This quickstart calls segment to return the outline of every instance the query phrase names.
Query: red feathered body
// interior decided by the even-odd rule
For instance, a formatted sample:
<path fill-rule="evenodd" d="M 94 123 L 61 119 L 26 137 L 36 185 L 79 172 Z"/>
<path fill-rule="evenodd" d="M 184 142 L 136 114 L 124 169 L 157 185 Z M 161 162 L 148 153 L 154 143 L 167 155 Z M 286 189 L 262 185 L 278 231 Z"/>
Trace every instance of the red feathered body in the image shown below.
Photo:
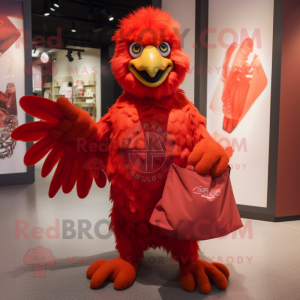
<path fill-rule="evenodd" d="M 198 244 L 193 241 L 182 241 L 164 236 L 161 232 L 148 222 L 156 204 L 161 199 L 167 173 L 172 162 L 184 168 L 187 164 L 187 159 L 197 142 L 208 136 L 205 126 L 205 120 L 179 87 L 189 69 L 189 57 L 182 50 L 178 22 L 173 20 L 167 12 L 149 7 L 142 8 L 121 21 L 120 29 L 116 32 L 113 38 L 116 44 L 115 51 L 112 61 L 112 69 L 117 80 L 124 87 L 124 92 L 98 124 L 103 132 L 103 126 L 107 126 L 104 132 L 109 131 L 109 156 L 107 162 L 106 173 L 111 185 L 111 198 L 113 205 L 111 216 L 111 228 L 115 233 L 117 248 L 122 258 L 128 261 L 138 262 L 143 256 L 143 251 L 151 247 L 163 247 L 174 256 L 182 257 L 186 262 L 198 256 Z M 167 42 L 171 47 L 171 51 L 167 58 L 173 62 L 174 67 L 164 82 L 156 88 L 149 87 L 140 82 L 128 69 L 128 63 L 132 58 L 128 50 L 133 41 L 144 47 L 156 47 L 163 42 Z M 149 136 L 160 141 L 156 144 L 150 145 Z M 151 155 L 155 156 L 149 161 Z"/>
<path fill-rule="evenodd" d="M 108 114 L 99 121 L 98 126 L 107 126 L 110 130 L 109 158 L 107 164 L 106 173 L 111 184 L 111 198 L 113 205 L 111 216 L 111 226 L 116 236 L 117 248 L 122 256 L 130 256 L 132 261 L 138 261 L 143 256 L 142 252 L 149 247 L 163 246 L 166 250 L 170 251 L 170 238 L 164 237 L 148 223 L 154 207 L 161 198 L 169 165 L 173 162 L 181 166 L 186 167 L 187 159 L 195 144 L 206 134 L 205 119 L 185 96 L 183 91 L 179 90 L 173 95 L 159 100 L 142 99 L 125 92 L 110 109 Z M 159 172 L 143 172 L 142 166 L 147 165 L 147 156 L 157 149 L 162 152 L 163 159 L 156 158 L 159 165 Z M 161 137 L 158 144 L 154 144 L 154 148 L 145 144 L 147 132 L 155 133 L 153 144 L 157 137 Z M 198 246 L 193 242 L 187 242 L 194 245 L 191 249 L 197 252 Z M 143 144 L 140 148 L 141 152 L 137 151 L 137 156 L 132 152 L 139 149 L 139 141 Z M 176 251 L 181 251 L 179 243 Z M 145 148 L 149 153 L 142 152 Z M 130 237 L 131 241 L 125 242 Z"/>

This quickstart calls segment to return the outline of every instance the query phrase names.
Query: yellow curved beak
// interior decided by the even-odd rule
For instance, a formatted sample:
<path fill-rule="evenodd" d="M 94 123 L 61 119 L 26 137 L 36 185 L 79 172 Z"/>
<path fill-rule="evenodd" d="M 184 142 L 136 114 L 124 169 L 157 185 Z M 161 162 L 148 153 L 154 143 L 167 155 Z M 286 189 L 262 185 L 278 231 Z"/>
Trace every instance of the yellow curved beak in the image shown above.
<path fill-rule="evenodd" d="M 165 80 L 170 72 L 174 67 L 173 62 L 169 59 L 162 57 L 156 47 L 152 46 L 148 46 L 144 48 L 144 49 L 140 57 L 130 60 L 128 64 L 128 69 L 140 82 L 149 87 L 156 87 L 162 84 Z"/>

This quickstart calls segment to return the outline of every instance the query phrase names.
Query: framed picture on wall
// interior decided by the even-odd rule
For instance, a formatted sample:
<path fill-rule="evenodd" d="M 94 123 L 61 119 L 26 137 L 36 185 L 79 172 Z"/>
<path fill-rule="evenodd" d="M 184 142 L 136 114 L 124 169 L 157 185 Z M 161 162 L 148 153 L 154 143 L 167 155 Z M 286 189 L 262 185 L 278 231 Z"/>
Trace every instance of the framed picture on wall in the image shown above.
<path fill-rule="evenodd" d="M 208 28 L 214 28 L 215 32 L 208 33 L 208 66 L 211 71 L 207 78 L 207 127 L 213 138 L 229 150 L 230 162 L 232 170 L 231 179 L 235 188 L 235 193 L 238 204 L 267 208 L 268 166 L 271 94 L 271 84 L 273 41 L 273 20 L 274 0 L 268 0 L 263 1 L 255 0 L 246 3 L 238 0 L 209 0 Z M 252 18 L 254 13 L 257 18 Z"/>
<path fill-rule="evenodd" d="M 31 44 L 31 35 L 27 36 L 27 32 L 31 33 L 31 0 L 20 0 L 10 1 L 0 0 L 0 99 L 0 185 L 17 184 L 31 183 L 34 182 L 34 166 L 26 167 L 23 161 L 26 150 L 30 147 L 32 143 L 23 143 L 17 142 L 11 139 L 11 133 L 17 126 L 34 120 L 31 116 L 25 114 L 18 102 L 23 95 L 32 95 L 32 74 L 26 71 L 26 65 L 31 61 L 31 47 L 26 46 Z"/>
<path fill-rule="evenodd" d="M 23 14 L 23 3 L 19 1 L 0 1 L 0 79 L 0 159 L 0 174 L 6 174 L 26 172 L 26 167 L 23 162 L 23 158 L 26 151 L 26 143 L 17 143 L 11 139 L 10 135 L 12 130 L 19 124 L 25 123 L 25 113 L 19 106 L 19 99 L 25 95 L 25 77 L 24 68 L 25 64 L 24 57 L 24 47 L 20 47 L 20 41 L 22 45 L 24 39 Z"/>

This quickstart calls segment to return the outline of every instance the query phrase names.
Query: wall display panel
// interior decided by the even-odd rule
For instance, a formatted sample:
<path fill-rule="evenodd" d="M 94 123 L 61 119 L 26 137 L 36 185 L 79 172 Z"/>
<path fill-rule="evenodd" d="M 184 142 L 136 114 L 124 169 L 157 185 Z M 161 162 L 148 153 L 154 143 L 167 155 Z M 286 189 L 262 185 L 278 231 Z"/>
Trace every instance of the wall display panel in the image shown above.
<path fill-rule="evenodd" d="M 18 1 L 0 1 L 0 174 L 23 173 L 27 171 L 27 169 L 23 162 L 24 155 L 26 151 L 26 143 L 17 143 L 11 139 L 11 133 L 13 129 L 25 122 L 25 114 L 19 105 L 19 100 L 25 93 L 25 77 L 24 68 L 25 64 L 24 53 L 24 37 L 23 14 L 23 3 Z"/>
<path fill-rule="evenodd" d="M 180 88 L 184 90 L 187 97 L 190 101 L 194 102 L 194 73 L 198 71 L 195 65 L 195 12 L 196 0 L 189 0 L 187 5 L 186 1 L 178 0 L 163 0 L 161 4 L 161 8 L 169 13 L 175 19 L 177 19 L 181 26 L 180 30 L 181 32 L 182 48 L 185 53 L 189 55 L 190 59 L 190 69 L 180 87 Z"/>
<path fill-rule="evenodd" d="M 239 204 L 260 207 L 267 207 L 268 171 L 271 94 L 271 85 L 273 34 L 273 24 L 274 0 L 257 1 L 223 0 L 209 0 L 208 30 L 202 34 L 208 34 L 207 45 L 208 52 L 207 75 L 207 127 L 212 136 L 226 148 L 231 157 L 230 162 L 232 169 L 231 177 L 237 202 Z"/>

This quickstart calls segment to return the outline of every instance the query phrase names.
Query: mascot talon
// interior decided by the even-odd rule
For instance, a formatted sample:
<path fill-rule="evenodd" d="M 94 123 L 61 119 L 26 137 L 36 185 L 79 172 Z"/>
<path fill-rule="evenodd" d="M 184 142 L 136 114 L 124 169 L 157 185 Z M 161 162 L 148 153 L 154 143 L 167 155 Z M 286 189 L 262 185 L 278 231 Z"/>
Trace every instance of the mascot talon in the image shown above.
<path fill-rule="evenodd" d="M 135 279 L 138 265 L 137 263 L 130 263 L 125 260 L 121 258 L 116 258 L 109 261 L 101 260 L 95 262 L 88 268 L 87 273 L 87 278 L 91 279 L 90 286 L 92 288 L 98 288 L 102 286 L 106 279 L 114 281 L 114 287 L 118 290 L 122 290 L 127 288 L 132 285 Z"/>
<path fill-rule="evenodd" d="M 211 291 L 211 287 L 209 279 L 211 279 L 214 283 L 219 289 L 224 290 L 227 288 L 228 284 L 227 278 L 229 277 L 230 273 L 226 266 L 220 263 L 209 263 L 198 258 L 196 261 L 186 266 L 184 265 L 180 265 L 180 283 L 183 288 L 187 291 L 192 292 L 195 288 L 195 283 L 197 282 L 200 292 L 206 294 Z"/>

